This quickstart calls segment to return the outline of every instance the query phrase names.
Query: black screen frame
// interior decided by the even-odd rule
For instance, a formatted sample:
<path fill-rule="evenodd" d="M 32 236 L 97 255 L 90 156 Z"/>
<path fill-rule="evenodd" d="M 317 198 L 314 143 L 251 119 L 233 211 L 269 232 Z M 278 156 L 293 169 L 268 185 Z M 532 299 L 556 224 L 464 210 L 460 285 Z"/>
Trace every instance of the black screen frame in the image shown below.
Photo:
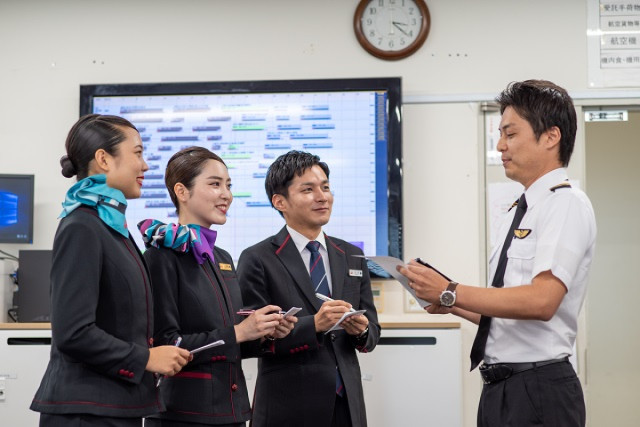
<path fill-rule="evenodd" d="M 222 94 L 337 91 L 386 90 L 388 102 L 387 188 L 388 202 L 388 255 L 403 259 L 402 161 L 402 98 L 400 77 L 380 77 L 378 78 L 352 78 L 330 79 L 246 81 L 151 83 L 94 84 L 80 85 L 80 116 L 93 113 L 93 97 L 102 96 L 140 96 L 159 95 Z"/>

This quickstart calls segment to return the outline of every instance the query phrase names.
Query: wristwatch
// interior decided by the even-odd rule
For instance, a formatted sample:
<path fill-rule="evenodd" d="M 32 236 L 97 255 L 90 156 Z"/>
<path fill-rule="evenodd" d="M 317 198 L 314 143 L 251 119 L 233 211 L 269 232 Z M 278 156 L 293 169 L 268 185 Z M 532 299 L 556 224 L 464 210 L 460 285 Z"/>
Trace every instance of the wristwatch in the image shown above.
<path fill-rule="evenodd" d="M 440 295 L 440 305 L 447 307 L 451 307 L 455 304 L 456 298 L 456 292 L 455 290 L 458 284 L 459 283 L 450 280 L 448 287 Z"/>

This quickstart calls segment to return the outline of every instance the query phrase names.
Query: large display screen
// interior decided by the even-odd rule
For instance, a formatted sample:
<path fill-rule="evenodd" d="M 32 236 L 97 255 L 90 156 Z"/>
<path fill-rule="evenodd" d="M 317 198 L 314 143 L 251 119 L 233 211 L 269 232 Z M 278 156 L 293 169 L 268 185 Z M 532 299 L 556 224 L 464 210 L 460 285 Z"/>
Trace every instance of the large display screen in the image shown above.
<path fill-rule="evenodd" d="M 186 147 L 196 145 L 208 148 L 220 156 L 228 166 L 234 199 L 225 225 L 211 227 L 218 230 L 217 245 L 229 251 L 236 261 L 242 250 L 275 233 L 284 225 L 284 220 L 271 206 L 263 186 L 267 169 L 276 157 L 291 150 L 307 151 L 317 155 L 329 165 L 334 204 L 331 220 L 324 229 L 327 234 L 342 238 L 362 248 L 366 255 L 391 255 L 401 257 L 401 103 L 399 78 L 304 80 L 284 81 L 98 85 L 81 86 L 81 115 L 90 113 L 109 114 L 125 117 L 137 127 L 143 140 L 145 157 L 150 169 L 145 175 L 141 198 L 128 201 L 127 218 L 137 242 L 142 246 L 139 232 L 133 230 L 140 220 L 152 218 L 167 222 L 177 222 L 175 210 L 164 184 L 164 174 L 167 162 L 174 152 Z"/>
<path fill-rule="evenodd" d="M 33 219 L 34 197 L 34 175 L 12 175 L 0 174 L 0 243 L 33 243 Z"/>

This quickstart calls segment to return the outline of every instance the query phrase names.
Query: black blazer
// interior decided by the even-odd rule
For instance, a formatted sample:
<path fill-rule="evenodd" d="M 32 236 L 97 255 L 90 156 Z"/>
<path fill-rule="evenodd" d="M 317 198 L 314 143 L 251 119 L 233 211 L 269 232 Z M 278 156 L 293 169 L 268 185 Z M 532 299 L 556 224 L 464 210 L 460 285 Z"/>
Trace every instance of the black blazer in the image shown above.
<path fill-rule="evenodd" d="M 151 248 L 143 254 L 150 268 L 154 288 L 155 328 L 154 337 L 156 344 L 175 344 L 177 337 L 182 337 L 181 347 L 191 350 L 221 339 L 225 341 L 225 345 L 200 352 L 174 377 L 164 379 L 160 388 L 167 411 L 155 417 L 166 419 L 207 424 L 226 424 L 244 422 L 250 418 L 250 407 L 244 375 L 241 368 L 241 358 L 256 354 L 260 351 L 259 342 L 236 344 L 234 325 L 243 319 L 235 314 L 242 306 L 241 294 L 230 254 L 219 248 L 214 248 L 214 262 L 207 261 L 201 265 L 197 263 L 192 253 L 181 253 L 168 248 Z"/>
<path fill-rule="evenodd" d="M 332 298 L 350 302 L 355 309 L 365 309 L 369 322 L 369 332 L 365 339 L 359 340 L 340 330 L 328 334 L 316 333 L 313 316 L 323 303 L 316 298 L 308 271 L 285 226 L 278 234 L 247 249 L 240 255 L 238 273 L 244 302 L 247 307 L 257 308 L 269 304 L 275 304 L 286 310 L 293 306 L 302 307 L 297 324 L 288 337 L 274 342 L 272 355 L 266 355 L 260 359 L 253 412 L 252 426 L 309 426 L 325 427 L 330 425 L 335 401 L 336 362 L 343 379 L 353 427 L 366 427 L 366 416 L 359 364 L 355 350 L 366 352 L 373 350 L 381 335 L 374 305 L 366 261 L 352 255 L 362 255 L 362 250 L 344 241 L 326 236 L 332 281 Z"/>
<path fill-rule="evenodd" d="M 31 405 L 32 410 L 52 414 L 82 413 L 112 417 L 141 417 L 158 412 L 163 409 L 155 388 L 153 374 L 144 370 L 148 361 L 153 329 L 153 305 L 149 278 L 144 261 L 134 242 L 114 231 L 101 221 L 94 209 L 81 207 L 60 221 L 54 242 L 51 276 L 51 310 L 52 338 L 51 357 L 40 386 Z"/>

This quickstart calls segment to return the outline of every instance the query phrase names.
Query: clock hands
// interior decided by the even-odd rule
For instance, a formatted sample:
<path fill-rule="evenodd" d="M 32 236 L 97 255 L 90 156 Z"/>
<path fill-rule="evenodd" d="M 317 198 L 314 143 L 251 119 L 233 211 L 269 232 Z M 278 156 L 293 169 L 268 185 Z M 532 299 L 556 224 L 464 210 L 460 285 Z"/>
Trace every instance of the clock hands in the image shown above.
<path fill-rule="evenodd" d="M 393 23 L 394 22 L 393 11 L 394 13 L 394 9 L 393 7 L 388 11 L 390 12 L 389 21 L 389 22 Z M 388 27 L 390 28 L 389 35 L 391 36 L 395 35 L 394 31 L 393 26 Z"/>
<path fill-rule="evenodd" d="M 399 26 L 403 25 L 406 26 L 407 24 L 405 23 L 393 21 L 392 23 L 393 25 L 394 26 L 404 34 L 407 36 L 409 36 L 409 34 L 401 27 Z"/>

